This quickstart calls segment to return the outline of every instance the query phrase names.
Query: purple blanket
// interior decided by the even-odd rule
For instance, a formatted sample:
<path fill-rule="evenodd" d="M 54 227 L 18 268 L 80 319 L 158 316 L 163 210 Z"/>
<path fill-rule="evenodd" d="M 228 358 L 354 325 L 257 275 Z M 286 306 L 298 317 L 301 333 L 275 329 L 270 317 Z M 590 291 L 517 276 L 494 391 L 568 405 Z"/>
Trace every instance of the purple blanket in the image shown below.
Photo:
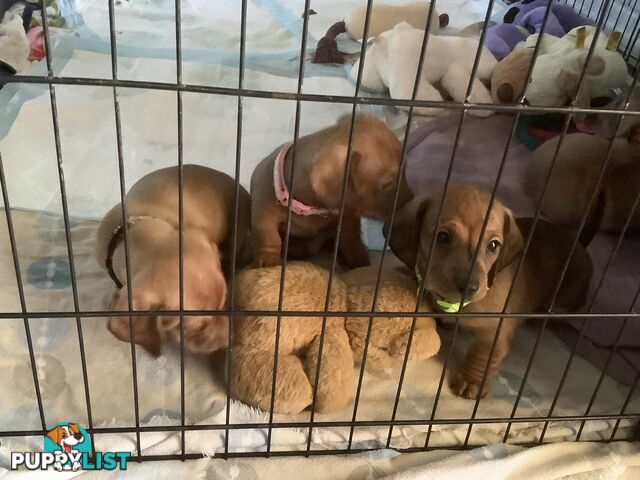
<path fill-rule="evenodd" d="M 592 304 L 593 312 L 628 312 L 633 306 L 634 297 L 640 285 L 640 235 L 627 234 L 600 287 L 598 285 L 617 241 L 617 236 L 597 235 L 588 249 L 594 261 L 594 273 L 585 310 Z M 473 182 L 491 191 L 496 180 L 514 120 L 513 115 L 494 115 L 487 118 L 467 116 L 463 123 L 451 173 L 451 182 Z M 630 385 L 640 370 L 640 319 L 625 319 L 593 318 L 587 321 L 584 335 L 577 352 L 601 368 L 608 362 L 607 374 Z M 444 184 L 452 155 L 455 137 L 460 117 L 456 114 L 439 118 L 416 128 L 410 135 L 407 147 L 407 179 L 415 194 L 428 192 Z M 524 194 L 523 183 L 532 154 L 514 137 L 510 143 L 496 196 L 518 216 L 532 216 L 536 205 Z M 571 347 L 575 345 L 584 319 L 572 319 L 564 322 L 551 322 L 551 329 Z M 613 347 L 619 335 L 618 347 L 614 352 Z"/>

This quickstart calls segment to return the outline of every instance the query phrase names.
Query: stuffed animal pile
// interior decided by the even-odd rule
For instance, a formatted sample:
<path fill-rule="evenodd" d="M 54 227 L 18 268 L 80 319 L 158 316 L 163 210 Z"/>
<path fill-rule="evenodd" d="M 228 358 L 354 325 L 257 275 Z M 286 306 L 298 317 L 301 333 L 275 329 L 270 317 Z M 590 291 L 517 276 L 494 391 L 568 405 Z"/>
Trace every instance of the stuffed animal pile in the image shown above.
<path fill-rule="evenodd" d="M 448 99 L 484 104 L 513 104 L 524 94 L 526 101 L 533 106 L 565 106 L 577 95 L 576 105 L 582 107 L 607 105 L 614 101 L 627 87 L 629 78 L 626 63 L 617 49 L 621 36 L 619 32 L 600 32 L 594 53 L 585 69 L 585 61 L 596 31 L 593 21 L 576 12 L 569 5 L 552 3 L 543 29 L 543 22 L 548 6 L 547 0 L 523 0 L 514 4 L 499 17 L 503 22 L 487 28 L 476 75 L 467 99 L 466 94 L 473 63 L 479 44 L 478 36 L 482 27 L 461 29 L 457 36 L 443 34 L 442 29 L 448 25 L 448 14 L 432 15 L 425 58 L 416 97 L 420 100 L 437 102 Z M 372 8 L 369 33 L 370 42 L 363 65 L 362 87 L 371 91 L 389 94 L 390 98 L 407 100 L 412 97 L 429 7 L 427 1 L 399 6 L 393 6 L 375 3 Z M 334 25 L 318 45 L 314 61 L 344 63 L 344 56 L 337 51 L 336 36 L 345 31 L 352 39 L 361 40 L 367 8 L 360 7 L 348 13 L 343 21 Z M 417 115 L 439 115 L 443 109 L 428 106 L 413 109 Z M 542 36 L 535 65 L 527 82 L 538 36 Z M 351 79 L 356 80 L 360 60 L 356 60 L 351 70 Z M 469 110 L 473 115 L 487 115 L 493 112 L 488 110 Z M 586 74 L 579 92 L 577 86 L 583 67 Z"/>
<path fill-rule="evenodd" d="M 561 37 L 576 27 L 594 24 L 587 18 L 583 17 L 577 13 L 568 5 L 553 3 L 550 7 L 548 18 L 543 31 L 542 25 L 548 2 L 547 0 L 523 0 L 512 5 L 508 11 L 504 14 L 503 23 L 488 28 L 486 33 L 485 46 L 500 60 L 506 57 L 517 45 L 526 40 L 529 35 L 536 33 L 543 33 L 556 37 Z"/>

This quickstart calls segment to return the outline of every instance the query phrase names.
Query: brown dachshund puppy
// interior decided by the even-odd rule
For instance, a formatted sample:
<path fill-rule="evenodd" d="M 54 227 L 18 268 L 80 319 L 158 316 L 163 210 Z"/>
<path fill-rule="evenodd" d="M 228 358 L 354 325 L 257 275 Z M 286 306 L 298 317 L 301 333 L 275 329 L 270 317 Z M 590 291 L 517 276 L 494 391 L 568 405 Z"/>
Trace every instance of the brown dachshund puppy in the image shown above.
<path fill-rule="evenodd" d="M 425 290 L 435 310 L 457 311 L 464 292 L 465 305 L 460 312 L 501 312 L 514 277 L 525 238 L 531 224 L 531 219 L 514 219 L 512 212 L 496 200 L 493 205 L 476 262 L 472 264 L 491 194 L 474 186 L 460 184 L 449 187 L 444 203 L 440 225 L 436 231 L 437 212 L 442 192 L 415 198 L 397 213 L 391 233 L 390 246 L 394 253 L 419 276 L 425 273 L 426 263 L 435 236 L 435 248 L 425 283 Z M 561 228 L 539 220 L 521 270 L 517 278 L 507 312 L 539 312 L 547 309 L 573 241 L 572 235 Z M 475 339 L 459 369 L 451 378 L 450 385 L 454 393 L 465 398 L 484 396 L 490 389 L 491 381 L 509 351 L 513 335 L 522 321 L 517 318 L 505 318 L 490 365 L 487 365 L 499 318 L 478 318 L 466 317 L 460 319 L 460 325 L 474 333 Z M 583 246 L 577 246 L 553 307 L 553 311 L 574 311 L 583 304 L 592 271 L 591 259 Z M 487 376 L 484 388 L 479 390 L 486 368 Z"/>
<path fill-rule="evenodd" d="M 542 205 L 542 213 L 553 222 L 573 229 L 580 225 L 595 187 L 610 146 L 610 139 L 603 136 L 576 133 L 566 135 L 559 150 Z M 587 216 L 587 224 L 609 233 L 621 232 L 627 220 L 640 190 L 640 121 L 638 117 L 626 115 L 620 122 L 604 175 Z M 538 202 L 546 182 L 560 139 L 556 137 L 542 144 L 534 153 L 527 175 L 526 186 L 527 192 L 534 201 Z M 635 88 L 629 99 L 629 111 L 640 110 L 640 88 Z M 636 208 L 631 218 L 629 229 L 640 230 L 640 209 Z M 601 120 L 616 124 L 618 116 L 603 116 Z"/>
<path fill-rule="evenodd" d="M 131 271 L 133 310 L 179 310 L 180 303 L 179 280 L 179 246 L 178 167 L 170 167 L 153 172 L 137 182 L 126 195 L 128 239 Z M 227 300 L 227 288 L 222 266 L 230 266 L 236 181 L 222 172 L 198 165 L 184 165 L 183 170 L 183 266 L 184 308 L 188 310 L 219 310 L 225 307 Z M 113 295 L 112 306 L 113 310 L 128 310 L 127 278 L 121 205 L 117 204 L 108 212 L 98 229 L 96 252 L 98 263 L 107 270 L 119 289 Z M 198 353 L 209 353 L 228 344 L 228 317 L 185 316 L 184 340 L 186 349 Z M 179 317 L 165 316 L 154 317 L 140 316 L 135 319 L 135 342 L 157 356 L 160 352 L 164 333 L 179 338 Z M 248 192 L 240 186 L 237 233 L 237 251 L 242 252 L 249 225 L 250 199 Z M 114 317 L 109 323 L 109 328 L 115 337 L 124 341 L 131 341 L 129 317 Z"/>
<path fill-rule="evenodd" d="M 351 160 L 339 248 L 340 260 L 346 268 L 354 268 L 369 265 L 367 250 L 361 239 L 360 217 L 383 219 L 393 206 L 396 181 L 401 160 L 401 145 L 395 135 L 382 121 L 367 115 L 357 115 L 352 141 Z M 292 206 L 291 233 L 293 245 L 304 246 L 299 258 L 310 254 L 310 238 L 321 243 L 332 237 L 337 224 L 349 138 L 350 116 L 340 118 L 336 125 L 300 138 L 297 143 Z M 252 232 L 255 242 L 254 266 L 263 267 L 281 264 L 290 186 L 288 182 L 292 166 L 292 150 L 290 144 L 286 144 L 272 153 L 258 164 L 251 178 L 252 214 Z M 400 187 L 399 206 L 405 203 L 412 197 L 403 176 Z"/>
<path fill-rule="evenodd" d="M 559 152 L 542 205 L 542 213 L 553 222 L 572 228 L 579 226 L 593 192 L 609 148 L 610 141 L 603 137 L 580 133 L 566 135 Z M 587 222 L 601 211 L 601 230 L 611 233 L 620 232 L 627 221 L 640 190 L 640 126 L 632 128 L 626 137 L 619 137 L 614 140 L 612 151 L 594 202 L 589 212 Z M 559 141 L 557 137 L 542 144 L 534 153 L 527 177 L 527 192 L 534 201 L 538 202 L 544 187 Z M 633 230 L 640 229 L 640 209 L 636 208 L 631 220 L 629 228 Z"/>

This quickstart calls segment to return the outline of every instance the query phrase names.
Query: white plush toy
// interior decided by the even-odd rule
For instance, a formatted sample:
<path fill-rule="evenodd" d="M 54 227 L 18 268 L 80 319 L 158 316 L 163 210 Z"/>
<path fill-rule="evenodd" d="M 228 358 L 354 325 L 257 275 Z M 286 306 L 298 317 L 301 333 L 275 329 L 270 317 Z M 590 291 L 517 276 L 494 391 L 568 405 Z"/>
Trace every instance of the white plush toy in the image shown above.
<path fill-rule="evenodd" d="M 578 82 L 594 37 L 595 27 L 583 26 L 572 30 L 560 39 L 543 33 L 539 53 L 525 95 L 529 104 L 537 106 L 564 106 L 577 94 Z M 613 99 L 619 91 L 626 87 L 628 78 L 627 66 L 623 58 L 616 50 L 620 37 L 619 31 L 608 35 L 601 33 L 586 70 L 576 103 L 580 107 L 589 107 L 594 99 Z M 537 33 L 527 39 L 526 45 L 533 47 L 537 39 Z"/>
<path fill-rule="evenodd" d="M 6 12 L 0 24 L 0 63 L 0 67 L 4 73 L 20 73 L 24 72 L 28 66 L 29 46 L 23 26 L 23 21 L 18 10 L 19 7 L 14 7 Z M 16 71 L 11 72 L 10 68 Z"/>
<path fill-rule="evenodd" d="M 376 2 L 372 4 L 367 35 L 368 39 L 372 39 L 389 30 L 399 23 L 406 22 L 416 28 L 425 29 L 430 7 L 430 2 L 421 1 L 400 5 L 392 5 Z M 362 41 L 366 21 L 367 5 L 363 4 L 355 8 L 346 14 L 343 20 L 332 25 L 318 42 L 313 58 L 313 63 L 345 63 L 345 55 L 339 51 L 336 38 L 339 34 L 346 33 L 352 40 Z M 447 14 L 438 15 L 437 11 L 433 9 L 429 30 L 431 34 L 438 34 L 440 29 L 448 25 L 449 19 Z"/>
<path fill-rule="evenodd" d="M 387 92 L 393 99 L 411 99 L 415 81 L 425 31 L 413 27 L 406 22 L 402 22 L 389 31 L 385 32 L 377 37 L 367 51 L 364 62 L 362 84 L 365 88 L 379 92 Z M 443 97 L 436 85 L 456 102 L 464 102 L 471 71 L 479 43 L 477 39 L 459 37 L 430 35 L 428 41 L 419 85 L 416 98 L 419 100 L 442 101 Z M 483 47 L 478 67 L 469 98 L 472 103 L 492 103 L 491 93 L 482 82 L 489 80 L 497 61 L 493 55 L 487 48 Z M 424 115 L 437 115 L 442 110 L 438 108 L 416 107 L 414 113 Z M 352 78 L 356 80 L 360 59 L 354 65 L 351 71 Z M 491 115 L 491 111 L 473 110 L 469 112 L 481 116 Z"/>

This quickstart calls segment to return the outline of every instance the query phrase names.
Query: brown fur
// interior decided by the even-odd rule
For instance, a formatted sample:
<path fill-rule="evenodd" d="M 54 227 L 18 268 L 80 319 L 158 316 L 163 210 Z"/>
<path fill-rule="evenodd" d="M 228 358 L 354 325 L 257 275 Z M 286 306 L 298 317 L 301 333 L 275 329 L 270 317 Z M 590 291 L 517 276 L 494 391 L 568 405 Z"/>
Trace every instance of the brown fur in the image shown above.
<path fill-rule="evenodd" d="M 274 411 L 280 413 L 295 414 L 311 405 L 322 322 L 322 317 L 281 317 L 277 378 Z M 231 390 L 235 398 L 264 410 L 270 410 L 270 405 L 275 346 L 276 316 L 242 316 L 234 319 Z M 344 317 L 328 317 L 316 406 L 317 412 L 329 412 L 343 409 L 354 393 L 353 359 L 344 325 Z M 284 310 L 311 310 L 323 311 L 326 298 L 328 271 L 309 263 L 292 262 L 287 265 L 283 306 Z M 281 267 L 244 270 L 236 279 L 237 290 L 236 307 L 241 310 L 277 310 Z M 334 281 L 332 288 L 330 310 L 346 311 L 346 287 L 339 281 Z"/>
<path fill-rule="evenodd" d="M 132 287 L 132 309 L 136 311 L 145 310 L 179 310 L 179 253 L 178 170 L 176 166 L 155 171 L 144 177 L 133 186 L 126 197 L 127 215 L 136 222 L 128 226 L 128 234 Z M 188 310 L 218 310 L 226 307 L 227 289 L 222 267 L 230 265 L 231 243 L 236 183 L 229 175 L 201 166 L 186 164 L 183 168 L 183 195 L 184 229 L 183 236 L 184 308 Z M 187 351 L 206 353 L 225 346 L 228 342 L 228 318 L 211 316 L 184 316 L 184 340 Z M 134 318 L 135 342 L 156 356 L 160 353 L 164 332 L 179 338 L 180 317 L 161 316 L 157 317 L 139 316 Z M 109 211 L 100 225 L 97 236 L 96 257 L 101 266 L 105 268 L 109 244 L 117 227 L 122 225 L 121 205 L 117 204 Z M 128 310 L 127 278 L 124 240 L 113 251 L 113 270 L 124 287 L 113 294 L 112 309 L 119 311 Z M 248 193 L 241 187 L 239 200 L 237 236 L 237 251 L 242 252 L 249 224 L 250 200 Z M 130 341 L 130 317 L 114 317 L 109 323 L 109 329 L 119 340 Z"/>
<path fill-rule="evenodd" d="M 367 352 L 367 365 L 378 368 L 400 365 L 404 358 L 413 317 L 374 317 Z M 412 278 L 396 270 L 387 269 L 383 271 L 376 303 L 376 312 L 411 312 L 415 310 L 417 300 L 415 283 Z M 378 268 L 370 266 L 353 270 L 343 275 L 342 279 L 347 285 L 348 291 L 347 302 L 349 311 L 366 312 L 371 310 Z M 440 339 L 435 328 L 435 320 L 430 317 L 417 317 L 410 353 L 409 360 L 414 361 L 429 358 L 437 354 L 440 347 Z M 362 361 L 370 317 L 347 317 L 345 324 L 356 364 L 360 364 Z M 429 311 L 428 306 L 420 309 Z"/>
<path fill-rule="evenodd" d="M 281 317 L 277 377 L 274 412 L 295 414 L 310 406 L 318 357 L 322 317 Z M 275 344 L 276 316 L 237 317 L 234 321 L 233 365 L 230 391 L 238 399 L 264 410 L 270 410 Z M 328 317 L 327 320 L 316 406 L 316 411 L 325 413 L 344 409 L 353 395 L 355 387 L 354 362 L 361 363 L 369 317 L 351 318 Z M 324 311 L 329 272 L 309 262 L 291 262 L 287 264 L 283 306 L 283 310 Z M 368 353 L 367 365 L 385 367 L 398 364 L 405 355 L 411 318 L 374 318 Z M 241 310 L 277 310 L 281 267 L 244 270 L 237 278 L 237 308 Z M 329 311 L 370 311 L 377 269 L 368 267 L 351 271 L 344 278 L 334 277 Z M 415 293 L 406 277 L 396 272 L 386 272 L 382 279 L 377 311 L 413 311 L 416 303 Z M 437 353 L 440 343 L 433 318 L 426 317 L 418 319 L 412 343 L 410 361 L 427 358 Z"/>
<path fill-rule="evenodd" d="M 348 269 L 369 265 L 368 253 L 360 237 L 360 217 L 382 219 L 392 208 L 395 191 L 395 186 L 401 159 L 401 144 L 394 134 L 382 121 L 367 115 L 358 115 L 354 127 L 350 170 L 345 202 L 345 208 L 339 247 L 340 260 Z M 306 204 L 331 210 L 339 208 L 340 204 L 350 125 L 350 116 L 345 116 L 336 125 L 300 138 L 297 144 L 293 194 L 294 198 Z M 284 229 L 288 209 L 277 202 L 273 182 L 274 160 L 282 147 L 278 147 L 275 151 L 257 165 L 251 180 L 252 212 L 252 231 L 255 242 L 255 266 L 281 265 Z M 330 238 L 334 233 L 337 223 L 337 214 L 303 216 L 292 213 L 291 226 L 291 237 L 304 239 L 305 245 L 309 238 Z M 403 205 L 411 196 L 403 175 L 400 186 L 399 205 Z M 294 149 L 290 149 L 284 161 L 284 177 L 289 181 Z M 302 257 L 311 252 L 303 252 Z"/>
<path fill-rule="evenodd" d="M 494 203 L 475 266 L 470 265 L 480 234 L 491 196 L 486 192 L 471 185 L 451 185 L 444 202 L 439 232 L 448 232 L 450 241 L 436 244 L 425 285 L 430 299 L 436 309 L 434 298 L 441 297 L 450 302 L 459 302 L 467 280 L 478 288 L 474 291 L 468 290 L 465 299 L 472 302 L 461 310 L 465 312 L 501 312 L 510 288 L 530 223 L 528 219 L 515 220 L 511 212 L 498 201 Z M 547 308 L 573 240 L 572 236 L 561 228 L 541 220 L 537 225 L 528 251 L 514 288 L 507 312 L 536 312 Z M 500 318 L 478 318 L 466 317 L 460 319 L 460 325 L 474 333 L 475 339 L 462 364 L 449 381 L 453 392 L 462 397 L 475 398 L 488 392 L 492 379 L 509 351 L 513 335 L 523 320 L 506 317 L 489 366 L 489 354 Z M 438 207 L 443 192 L 437 192 L 432 195 L 415 198 L 398 213 L 391 232 L 390 245 L 395 254 L 412 270 L 416 265 L 423 274 L 432 244 Z M 586 251 L 578 245 L 554 305 L 554 311 L 570 311 L 579 307 L 584 301 L 592 270 L 591 260 Z M 501 244 L 493 254 L 489 250 L 489 243 L 495 240 Z M 487 379 L 481 392 L 480 387 L 486 368 Z"/>
<path fill-rule="evenodd" d="M 610 141 L 603 137 L 580 133 L 566 135 L 559 152 L 542 205 L 542 213 L 553 222 L 572 228 L 577 228 L 581 222 L 595 188 L 599 174 L 608 151 Z M 634 143 L 635 128 L 628 127 L 626 135 L 615 138 L 610 158 L 588 215 L 587 224 L 597 221 L 603 231 L 613 233 L 621 231 L 627 220 L 640 189 L 640 144 Z M 534 153 L 527 177 L 527 193 L 535 202 L 539 201 L 560 139 L 556 137 L 542 144 Z M 635 230 L 640 229 L 640 209 L 635 209 L 629 228 Z M 602 219 L 592 218 L 598 209 L 602 210 Z M 597 204 L 602 201 L 604 205 Z"/>

